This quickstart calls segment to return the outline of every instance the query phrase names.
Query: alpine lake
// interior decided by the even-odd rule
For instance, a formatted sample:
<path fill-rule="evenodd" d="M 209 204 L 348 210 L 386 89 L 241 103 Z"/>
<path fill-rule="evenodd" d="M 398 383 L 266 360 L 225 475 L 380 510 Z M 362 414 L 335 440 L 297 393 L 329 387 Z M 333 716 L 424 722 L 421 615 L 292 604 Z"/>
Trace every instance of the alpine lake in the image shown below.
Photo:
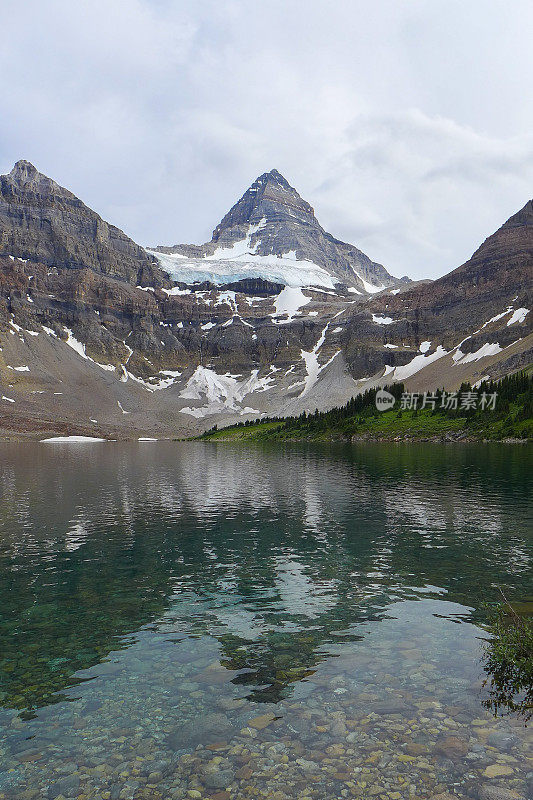
<path fill-rule="evenodd" d="M 533 541 L 531 510 L 533 451 L 529 445 L 471 444 L 245 444 L 143 441 L 131 443 L 0 443 L 0 800 L 87 799 L 337 800 L 344 798 L 419 800 L 447 795 L 484 800 L 510 800 L 533 796 L 533 722 L 505 707 L 488 707 L 495 690 L 485 666 L 487 614 L 501 596 L 531 609 Z"/>

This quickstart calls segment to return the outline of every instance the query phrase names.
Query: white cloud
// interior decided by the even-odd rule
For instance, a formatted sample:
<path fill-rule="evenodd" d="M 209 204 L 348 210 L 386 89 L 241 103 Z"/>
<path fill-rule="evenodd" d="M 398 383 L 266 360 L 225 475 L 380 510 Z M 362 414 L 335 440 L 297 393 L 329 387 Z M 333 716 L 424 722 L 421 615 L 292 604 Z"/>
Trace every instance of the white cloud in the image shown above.
<path fill-rule="evenodd" d="M 428 116 L 414 109 L 394 114 L 361 116 L 349 129 L 350 142 L 325 182 L 315 190 L 321 218 L 341 237 L 353 238 L 365 250 L 397 272 L 404 272 L 419 277 L 446 272 L 466 260 L 486 236 L 498 227 L 528 199 L 533 181 L 533 137 L 525 135 L 502 139 L 487 136 L 447 119 Z"/>
<path fill-rule="evenodd" d="M 0 98 L 3 120 L 0 130 L 0 172 L 8 171 L 17 158 L 27 158 L 143 244 L 203 241 L 250 182 L 260 173 L 276 166 L 314 207 L 324 227 L 359 246 L 396 273 L 418 277 L 441 274 L 465 260 L 478 244 L 529 198 L 533 168 L 533 101 L 524 88 L 532 82 L 528 32 L 533 21 L 533 5 L 518 0 L 510 7 L 499 0 L 408 0 L 332 0 L 326 4 L 320 0 L 198 0 L 188 4 L 165 0 L 48 0 L 28 0 L 3 7 L 0 58 Z"/>

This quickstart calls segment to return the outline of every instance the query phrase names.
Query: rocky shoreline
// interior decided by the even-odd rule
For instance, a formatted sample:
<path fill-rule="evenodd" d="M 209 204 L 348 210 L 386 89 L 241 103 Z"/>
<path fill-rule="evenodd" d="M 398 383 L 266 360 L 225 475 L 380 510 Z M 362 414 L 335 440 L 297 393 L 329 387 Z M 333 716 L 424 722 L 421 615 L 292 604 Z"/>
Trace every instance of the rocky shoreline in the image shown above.
<path fill-rule="evenodd" d="M 318 800 L 328 797 L 392 800 L 452 800 L 459 797 L 480 800 L 526 800 L 533 786 L 533 774 L 527 767 L 529 742 L 518 719 L 495 720 L 479 708 L 475 694 L 481 687 L 470 687 L 473 702 L 467 707 L 456 701 L 468 682 L 444 677 L 439 690 L 434 665 L 426 661 L 415 643 L 406 641 L 395 658 L 412 663 L 416 688 L 399 685 L 385 692 L 379 676 L 396 660 L 385 644 L 377 649 L 384 662 L 374 669 L 369 655 L 368 668 L 377 675 L 363 687 L 349 670 L 315 675 L 299 684 L 296 697 L 258 707 L 255 714 L 244 698 L 228 695 L 227 672 L 204 657 L 178 670 L 171 661 L 160 663 L 158 676 L 148 681 L 146 703 L 152 710 L 151 728 L 147 725 L 144 705 L 128 691 L 128 675 L 118 663 L 106 665 L 121 699 L 118 721 L 116 701 L 103 686 L 88 703 L 76 699 L 61 713 L 71 727 L 71 752 L 60 752 L 38 738 L 24 744 L 24 748 L 4 759 L 5 779 L 0 782 L 0 800 L 37 800 L 43 788 L 51 800 L 66 798 L 114 800 L 242 800 L 252 797 L 267 800 Z M 172 720 L 160 699 L 178 683 L 183 696 L 179 712 Z M 25 724 L 15 715 L 10 722 L 15 729 Z M 80 743 L 84 741 L 82 759 L 77 761 Z M 102 742 L 102 730 L 111 737 Z M 26 790 L 19 784 L 23 773 Z"/>
<path fill-rule="evenodd" d="M 491 439 L 483 437 L 474 437 L 471 433 L 459 432 L 457 433 L 430 437 L 407 434 L 394 436 L 379 436 L 371 434 L 354 435 L 348 438 L 342 437 L 332 437 L 324 439 L 297 437 L 279 439 L 274 437 L 264 441 L 273 442 L 288 442 L 295 443 L 299 442 L 334 443 L 356 443 L 360 442 L 371 443 L 396 443 L 400 442 L 409 443 L 437 443 L 442 444 L 449 443 L 454 444 L 458 443 L 505 444 L 530 444 L 532 440 L 509 437 L 501 439 Z M 260 441 L 245 437 L 240 439 L 228 437 L 218 437 L 212 440 L 217 442 Z M 207 437 L 204 441 L 211 441 Z"/>

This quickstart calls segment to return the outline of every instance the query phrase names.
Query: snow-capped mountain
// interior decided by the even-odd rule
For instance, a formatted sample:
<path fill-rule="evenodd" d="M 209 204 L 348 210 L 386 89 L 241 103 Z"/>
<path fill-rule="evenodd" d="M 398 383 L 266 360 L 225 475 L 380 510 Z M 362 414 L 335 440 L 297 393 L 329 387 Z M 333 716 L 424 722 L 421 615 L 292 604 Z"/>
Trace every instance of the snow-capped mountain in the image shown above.
<path fill-rule="evenodd" d="M 317 286 L 332 289 L 337 286 L 351 289 L 362 295 L 372 294 L 400 283 L 381 265 L 373 261 L 355 246 L 337 240 L 320 226 L 311 207 L 277 170 L 273 169 L 258 178 L 215 228 L 211 241 L 202 245 L 176 245 L 172 247 L 161 246 L 150 250 L 173 279 L 188 284 L 207 280 L 216 285 L 252 278 L 259 278 L 293 287 Z"/>
<path fill-rule="evenodd" d="M 184 246 L 172 257 L 179 264 L 197 262 L 217 279 L 207 282 L 206 270 L 195 276 L 180 272 L 180 282 L 173 285 L 155 258 L 67 191 L 26 162 L 19 162 L 8 176 L 0 176 L 0 436 L 39 436 L 65 433 L 115 438 L 183 436 L 242 419 L 328 409 L 369 388 L 400 380 L 413 390 L 457 389 L 463 382 L 504 375 L 531 364 L 533 305 L 532 293 L 533 207 L 531 201 L 492 235 L 464 265 L 435 282 L 400 284 L 370 293 L 393 278 L 351 246 L 334 240 L 320 228 L 309 205 L 275 172 L 261 177 L 221 222 L 207 246 Z M 248 265 L 247 258 L 263 265 L 261 274 L 235 271 Z M 264 271 L 270 260 L 280 272 Z M 214 265 L 225 264 L 226 272 L 216 272 Z M 204 279 L 199 286 L 190 283 L 192 277 Z"/>

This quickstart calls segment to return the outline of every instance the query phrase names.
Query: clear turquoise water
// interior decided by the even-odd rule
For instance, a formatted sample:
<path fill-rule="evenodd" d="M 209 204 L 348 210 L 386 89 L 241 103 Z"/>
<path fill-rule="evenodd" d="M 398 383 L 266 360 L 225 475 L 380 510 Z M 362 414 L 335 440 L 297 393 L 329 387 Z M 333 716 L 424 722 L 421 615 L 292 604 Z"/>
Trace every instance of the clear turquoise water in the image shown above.
<path fill-rule="evenodd" d="M 475 798 L 485 786 L 499 786 L 527 798 L 532 782 L 531 731 L 517 716 L 492 717 L 484 707 L 483 637 L 484 603 L 498 599 L 500 585 L 509 599 L 524 601 L 532 596 L 531 448 L 495 445 L 239 446 L 225 443 L 147 443 L 82 445 L 0 444 L 0 798 L 65 797 L 100 798 L 297 798 L 379 797 L 426 798 L 445 790 Z"/>

